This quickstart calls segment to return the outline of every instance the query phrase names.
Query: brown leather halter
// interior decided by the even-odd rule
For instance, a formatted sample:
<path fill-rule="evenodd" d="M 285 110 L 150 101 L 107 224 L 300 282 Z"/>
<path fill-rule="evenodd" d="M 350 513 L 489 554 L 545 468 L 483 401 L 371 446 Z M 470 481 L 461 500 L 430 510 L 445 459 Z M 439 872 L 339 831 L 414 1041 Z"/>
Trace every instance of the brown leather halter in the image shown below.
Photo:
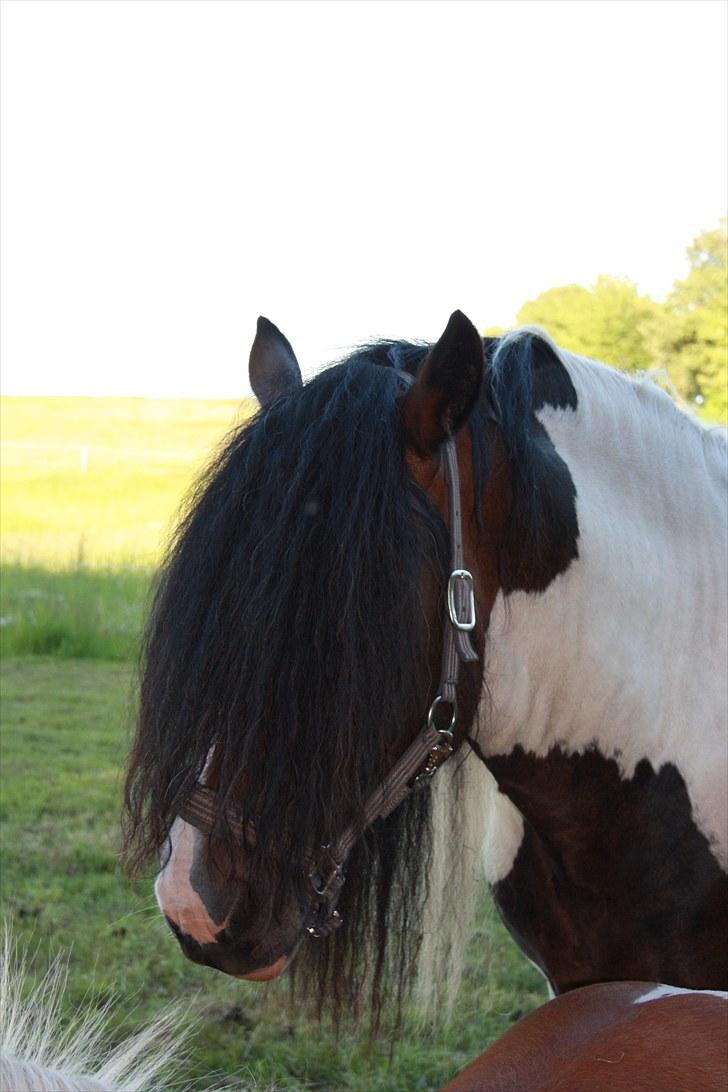
<path fill-rule="evenodd" d="M 308 876 L 311 888 L 310 907 L 304 919 L 304 929 L 314 937 L 328 935 L 343 922 L 336 907 L 345 878 L 344 866 L 355 841 L 377 820 L 386 818 L 412 793 L 426 786 L 436 771 L 453 751 L 453 738 L 457 720 L 457 688 L 460 663 L 478 660 L 469 635 L 476 623 L 473 576 L 464 566 L 464 557 L 459 475 L 455 440 L 450 436 L 443 445 L 445 481 L 448 489 L 451 551 L 451 569 L 448 580 L 440 686 L 428 712 L 425 727 L 400 757 L 384 780 L 369 796 L 363 810 L 363 822 L 348 826 L 334 844 L 323 846 Z M 177 815 L 202 832 L 233 840 L 237 844 L 250 846 L 255 838 L 255 824 L 251 821 L 245 822 L 239 809 L 227 807 L 223 819 L 215 804 L 217 792 L 198 782 L 181 803 Z M 451 714 L 447 727 L 437 727 L 441 706 L 450 706 Z M 409 385 L 413 377 L 400 371 L 397 376 Z"/>

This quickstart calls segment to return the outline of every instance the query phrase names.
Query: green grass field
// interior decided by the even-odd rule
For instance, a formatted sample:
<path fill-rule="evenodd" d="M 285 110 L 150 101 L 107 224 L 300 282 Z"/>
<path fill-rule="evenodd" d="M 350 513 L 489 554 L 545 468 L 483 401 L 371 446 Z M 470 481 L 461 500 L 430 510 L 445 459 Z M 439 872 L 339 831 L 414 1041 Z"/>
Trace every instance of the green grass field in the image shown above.
<path fill-rule="evenodd" d="M 71 950 L 69 1007 L 83 1004 L 94 1007 L 116 994 L 120 999 L 114 1034 L 129 1034 L 173 998 L 190 999 L 196 1031 L 188 1077 L 204 1087 L 211 1072 L 246 1073 L 282 1089 L 380 1090 L 436 1088 L 525 1012 L 546 998 L 543 980 L 511 943 L 484 893 L 481 917 L 472 943 L 463 991 L 451 1020 L 434 1035 L 408 1018 L 390 1067 L 386 1042 L 369 1055 L 365 1039 L 346 1033 L 338 1043 L 330 1029 L 289 1011 L 284 988 L 238 982 L 185 961 L 157 911 L 149 879 L 130 883 L 120 872 L 117 859 L 120 783 L 133 703 L 133 673 L 129 665 L 99 661 L 31 657 L 6 659 L 2 669 L 4 728 L 2 738 L 0 802 L 3 905 L 17 939 L 31 943 L 33 969 L 41 975 L 54 951 Z"/>
<path fill-rule="evenodd" d="M 22 563 L 3 565 L 0 574 L 0 656 L 21 655 L 51 655 L 66 658 L 90 658 L 122 662 L 136 659 L 142 626 L 153 575 L 151 568 L 123 567 L 98 569 L 79 564 L 60 570 Z"/>
<path fill-rule="evenodd" d="M 32 562 L 57 568 L 83 561 L 93 566 L 154 564 L 183 496 L 211 454 L 233 426 L 252 411 L 254 403 L 210 402 L 139 399 L 47 398 L 16 398 L 0 399 L 0 452 L 3 460 L 0 481 L 0 518 L 2 529 L 2 560 Z"/>
<path fill-rule="evenodd" d="M 114 1036 L 129 1035 L 173 998 L 189 999 L 197 1031 L 191 1046 L 188 1086 L 209 1087 L 216 1073 L 235 1074 L 234 1087 L 245 1087 L 248 1077 L 283 1090 L 434 1090 L 522 1014 L 545 999 L 543 979 L 522 957 L 502 927 L 485 892 L 461 995 L 452 1018 L 434 1033 L 409 1014 L 391 1064 L 387 1042 L 369 1052 L 364 1038 L 349 1032 L 336 1041 L 330 1028 L 289 1010 L 282 985 L 263 987 L 232 980 L 186 962 L 156 910 L 149 878 L 131 884 L 121 873 L 117 860 L 121 780 L 134 706 L 134 667 L 154 566 L 183 495 L 233 423 L 251 409 L 230 403 L 157 402 L 141 400 L 7 399 L 2 402 L 2 569 L 0 583 L 0 636 L 3 730 L 0 739 L 1 902 L 18 941 L 31 943 L 33 974 L 42 975 L 53 952 L 70 950 L 70 984 L 66 1007 L 100 1005 L 111 995 L 118 997 Z"/>

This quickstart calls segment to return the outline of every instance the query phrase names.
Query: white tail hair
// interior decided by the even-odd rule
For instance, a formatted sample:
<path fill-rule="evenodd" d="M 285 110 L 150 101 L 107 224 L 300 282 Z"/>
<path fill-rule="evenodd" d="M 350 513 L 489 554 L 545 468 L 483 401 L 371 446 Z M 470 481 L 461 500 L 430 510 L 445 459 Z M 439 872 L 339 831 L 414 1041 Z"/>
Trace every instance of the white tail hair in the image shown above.
<path fill-rule="evenodd" d="M 188 1036 L 185 1020 L 185 1006 L 178 1004 L 167 1007 L 152 1023 L 113 1049 L 108 1046 L 109 1019 L 115 1003 L 113 999 L 96 1011 L 78 1013 L 68 1024 L 61 1020 L 61 1003 L 68 980 L 68 956 L 57 955 L 39 985 L 29 993 L 24 985 L 28 976 L 26 953 L 18 950 L 6 924 L 4 931 L 0 985 L 0 1092 L 151 1092 L 155 1089 L 169 1089 L 173 1072 L 184 1058 L 184 1043 Z"/>

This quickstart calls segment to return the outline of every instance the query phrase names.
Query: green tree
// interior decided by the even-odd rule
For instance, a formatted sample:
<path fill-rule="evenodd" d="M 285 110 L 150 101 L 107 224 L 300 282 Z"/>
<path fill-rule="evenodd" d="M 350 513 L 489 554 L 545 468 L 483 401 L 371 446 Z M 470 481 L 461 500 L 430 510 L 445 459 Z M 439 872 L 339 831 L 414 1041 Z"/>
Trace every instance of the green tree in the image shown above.
<path fill-rule="evenodd" d="M 723 218 L 717 229 L 699 234 L 687 250 L 690 266 L 687 276 L 682 280 L 676 281 L 666 303 L 665 323 L 658 339 L 658 346 L 664 356 L 670 377 L 682 396 L 699 404 L 705 417 L 725 421 L 728 416 L 728 223 Z"/>
<path fill-rule="evenodd" d="M 625 370 L 642 370 L 654 364 L 655 331 L 661 316 L 661 307 L 647 296 L 640 295 L 635 285 L 628 280 L 602 275 L 591 288 L 573 284 L 550 289 L 524 304 L 517 316 L 518 324 L 533 324 L 544 328 L 558 344 L 573 352 L 600 360 Z"/>
<path fill-rule="evenodd" d="M 576 353 L 598 359 L 629 372 L 657 367 L 666 370 L 673 389 L 708 419 L 725 421 L 728 416 L 728 226 L 724 218 L 716 229 L 699 234 L 687 250 L 690 268 L 686 278 L 677 281 L 664 304 L 640 294 L 634 282 L 602 274 L 591 287 L 573 284 L 548 289 L 523 305 L 516 317 L 519 325 L 536 325 L 546 330 L 559 345 Z M 491 327 L 486 333 L 497 337 L 504 331 Z"/>

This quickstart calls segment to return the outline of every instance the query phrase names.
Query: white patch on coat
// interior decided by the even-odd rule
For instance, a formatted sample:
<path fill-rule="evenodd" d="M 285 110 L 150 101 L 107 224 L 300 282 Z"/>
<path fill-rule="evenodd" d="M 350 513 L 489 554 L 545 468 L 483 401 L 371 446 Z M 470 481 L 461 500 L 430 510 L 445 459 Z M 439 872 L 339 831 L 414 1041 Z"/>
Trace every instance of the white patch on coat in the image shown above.
<path fill-rule="evenodd" d="M 523 816 L 510 799 L 499 790 L 496 780 L 488 770 L 487 775 L 487 786 L 484 794 L 485 802 L 485 830 L 482 854 L 485 879 L 492 885 L 504 880 L 511 870 L 523 838 L 524 828 Z"/>
<path fill-rule="evenodd" d="M 639 760 L 647 759 L 655 770 L 672 762 L 685 780 L 696 821 L 722 867 L 728 869 L 728 818 L 725 673 L 727 652 L 726 522 L 727 448 L 720 430 L 709 430 L 681 411 L 656 386 L 557 350 L 577 390 L 577 410 L 545 407 L 538 415 L 575 481 L 580 534 L 578 559 L 541 594 L 518 592 L 497 598 L 491 617 L 485 671 L 489 694 L 481 719 L 480 745 L 486 754 L 508 754 L 517 744 L 540 757 L 558 743 L 566 753 L 582 753 L 592 746 L 618 761 L 624 778 L 631 777 Z"/>
<path fill-rule="evenodd" d="M 640 996 L 633 1001 L 633 1004 L 641 1004 L 651 1002 L 662 998 L 683 995 L 698 995 L 713 996 L 728 1001 L 728 992 L 716 990 L 694 990 L 666 985 L 662 984 L 658 984 L 648 992 Z"/>

